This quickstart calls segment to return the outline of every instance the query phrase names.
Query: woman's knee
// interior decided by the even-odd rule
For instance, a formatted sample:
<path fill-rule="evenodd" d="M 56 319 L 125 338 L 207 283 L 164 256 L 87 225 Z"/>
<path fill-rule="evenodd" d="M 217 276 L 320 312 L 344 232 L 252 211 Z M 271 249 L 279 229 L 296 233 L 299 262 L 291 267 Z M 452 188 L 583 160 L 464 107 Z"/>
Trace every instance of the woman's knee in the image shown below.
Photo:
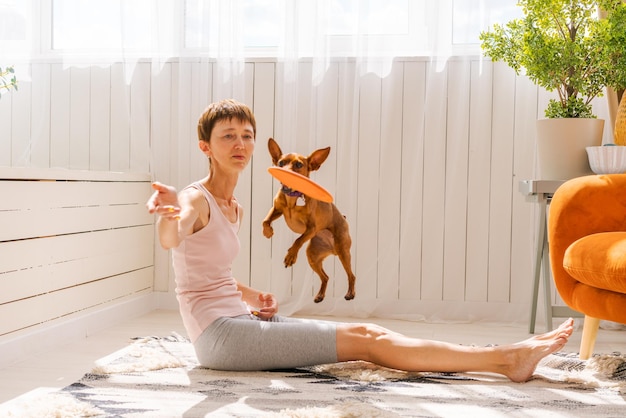
<path fill-rule="evenodd" d="M 390 331 L 380 326 L 374 324 L 360 323 L 348 323 L 337 327 L 337 353 L 339 361 L 366 360 L 370 360 L 373 347 L 377 344 L 384 344 L 385 337 L 389 335 Z"/>

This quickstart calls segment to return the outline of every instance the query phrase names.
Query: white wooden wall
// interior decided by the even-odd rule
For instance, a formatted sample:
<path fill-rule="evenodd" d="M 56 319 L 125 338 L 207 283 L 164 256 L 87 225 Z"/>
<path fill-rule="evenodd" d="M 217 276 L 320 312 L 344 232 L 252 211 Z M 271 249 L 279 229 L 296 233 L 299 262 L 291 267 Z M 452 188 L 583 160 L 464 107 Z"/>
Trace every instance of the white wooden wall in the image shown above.
<path fill-rule="evenodd" d="M 147 215 L 144 204 L 151 191 L 149 175 L 138 173 L 118 173 L 3 167 L 0 171 L 0 191 L 3 197 L 0 202 L 0 319 L 0 341 L 5 341 L 16 332 L 129 297 L 152 291 L 154 271 L 154 225 L 152 217 Z"/>
<path fill-rule="evenodd" d="M 38 62 L 17 68 L 32 78 L 21 83 L 18 92 L 0 98 L 0 166 L 45 168 L 52 167 L 106 171 L 151 172 L 152 178 L 180 187 L 206 175 L 206 164 L 197 148 L 196 119 L 209 102 L 231 96 L 250 104 L 257 118 L 257 150 L 237 189 L 237 196 L 247 215 L 240 233 L 243 249 L 234 271 L 240 280 L 278 294 L 284 312 L 462 320 L 473 319 L 526 321 L 529 314 L 536 212 L 518 191 L 518 181 L 535 176 L 535 119 L 541 117 L 548 95 L 503 65 L 477 59 L 450 59 L 441 71 L 430 60 L 402 59 L 394 61 L 391 72 L 383 77 L 364 72 L 355 60 L 334 60 L 320 82 L 312 82 L 314 63 L 310 61 L 286 64 L 269 60 L 248 60 L 234 76 L 225 70 L 240 67 L 236 62 L 229 68 L 207 60 L 186 60 L 156 64 L 142 62 L 130 69 L 121 64 L 103 67 L 65 68 L 59 63 Z M 337 205 L 351 223 L 353 264 L 357 278 L 357 300 L 343 302 L 346 286 L 345 273 L 333 259 L 326 264 L 332 279 L 326 302 L 316 306 L 311 301 L 319 282 L 307 265 L 304 249 L 292 270 L 283 268 L 283 256 L 295 237 L 279 219 L 273 240 L 264 239 L 260 226 L 278 186 L 265 169 L 271 165 L 266 144 L 271 135 L 287 150 L 308 154 L 316 148 L 332 146 L 331 156 L 313 177 L 334 194 Z M 161 300 L 173 302 L 173 281 L 168 253 L 155 246 L 155 290 L 166 296 Z M 595 109 L 602 116 L 605 107 L 601 101 Z"/>

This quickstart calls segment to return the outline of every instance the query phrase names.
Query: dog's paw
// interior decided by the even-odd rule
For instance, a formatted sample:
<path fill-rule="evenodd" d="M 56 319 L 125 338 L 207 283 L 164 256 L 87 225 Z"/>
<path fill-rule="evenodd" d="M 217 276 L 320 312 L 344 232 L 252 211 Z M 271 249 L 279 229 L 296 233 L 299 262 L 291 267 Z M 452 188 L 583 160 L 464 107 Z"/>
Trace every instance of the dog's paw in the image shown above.
<path fill-rule="evenodd" d="M 263 228 L 263 234 L 266 238 L 270 238 L 272 237 L 274 232 L 272 227 L 269 225 L 265 225 L 264 223 Z"/>
<path fill-rule="evenodd" d="M 295 264 L 297 260 L 297 251 L 293 251 L 291 248 L 287 253 L 287 254 L 284 260 L 285 267 L 289 267 Z"/>
<path fill-rule="evenodd" d="M 354 299 L 355 297 L 355 292 L 351 291 L 353 292 L 348 291 L 344 297 L 344 299 L 348 301 Z"/>

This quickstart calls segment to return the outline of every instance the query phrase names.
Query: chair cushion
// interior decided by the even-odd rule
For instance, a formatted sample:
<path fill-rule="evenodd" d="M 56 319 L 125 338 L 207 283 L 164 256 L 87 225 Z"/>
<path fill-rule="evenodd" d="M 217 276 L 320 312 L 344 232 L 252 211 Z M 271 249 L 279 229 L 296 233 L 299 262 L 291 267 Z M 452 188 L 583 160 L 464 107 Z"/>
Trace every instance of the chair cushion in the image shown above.
<path fill-rule="evenodd" d="M 593 287 L 626 294 L 626 232 L 605 232 L 586 236 L 572 243 L 566 250 L 563 262 L 564 269 L 578 281 Z"/>

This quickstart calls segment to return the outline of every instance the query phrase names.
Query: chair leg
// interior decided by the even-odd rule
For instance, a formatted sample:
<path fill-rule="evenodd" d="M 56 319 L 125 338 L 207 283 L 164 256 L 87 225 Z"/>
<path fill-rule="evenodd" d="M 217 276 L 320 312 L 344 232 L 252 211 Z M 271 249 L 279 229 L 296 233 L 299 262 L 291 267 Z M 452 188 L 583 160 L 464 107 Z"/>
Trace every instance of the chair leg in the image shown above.
<path fill-rule="evenodd" d="M 600 319 L 591 317 L 586 314 L 584 321 L 580 350 L 579 358 L 582 360 L 587 360 L 593 353 L 594 348 L 600 323 Z"/>

